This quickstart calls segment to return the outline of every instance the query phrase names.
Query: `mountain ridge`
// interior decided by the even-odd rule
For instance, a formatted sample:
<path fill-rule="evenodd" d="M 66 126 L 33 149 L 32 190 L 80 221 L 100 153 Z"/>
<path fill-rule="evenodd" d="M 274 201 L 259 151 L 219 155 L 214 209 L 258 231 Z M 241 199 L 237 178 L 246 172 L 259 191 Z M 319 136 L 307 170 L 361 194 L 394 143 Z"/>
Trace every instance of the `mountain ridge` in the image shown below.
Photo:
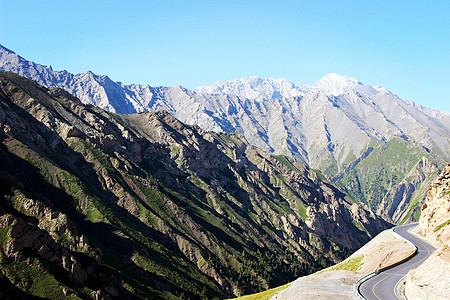
<path fill-rule="evenodd" d="M 366 86 L 356 79 L 335 74 L 328 74 L 312 86 L 299 86 L 285 79 L 262 79 L 256 76 L 240 79 L 218 82 L 211 86 L 189 90 L 182 87 L 153 87 L 143 84 L 126 85 L 113 81 L 108 77 L 88 73 L 73 75 L 65 72 L 59 73 L 20 58 L 5 48 L 0 48 L 0 69 L 17 72 L 49 87 L 62 87 L 79 98 L 83 102 L 114 112 L 126 113 L 165 110 L 184 123 L 199 125 L 202 129 L 210 131 L 242 134 L 250 144 L 275 155 L 287 155 L 335 179 L 336 183 L 356 199 L 371 204 L 373 209 L 394 222 L 405 221 L 425 198 L 425 185 L 430 184 L 431 176 L 414 185 L 413 192 L 404 194 L 406 205 L 396 211 L 396 207 L 391 208 L 395 194 L 402 191 L 395 186 L 403 182 L 409 186 L 407 175 L 424 156 L 434 167 L 434 172 L 443 167 L 450 158 L 450 113 L 432 110 L 411 102 L 404 101 L 385 88 Z M 380 193 L 374 201 L 370 190 L 377 188 L 376 182 L 362 178 L 368 172 L 381 172 L 382 167 L 370 154 L 374 148 L 376 153 L 387 153 L 380 150 L 393 146 L 398 153 L 391 153 L 395 157 L 401 157 L 403 152 L 413 148 L 423 156 L 411 162 L 407 157 L 381 175 L 386 178 L 381 188 L 392 197 L 386 200 Z M 402 175 L 395 171 L 403 164 L 409 165 Z M 363 166 L 366 158 L 373 162 L 374 166 Z M 389 213 L 383 210 L 387 205 Z"/>

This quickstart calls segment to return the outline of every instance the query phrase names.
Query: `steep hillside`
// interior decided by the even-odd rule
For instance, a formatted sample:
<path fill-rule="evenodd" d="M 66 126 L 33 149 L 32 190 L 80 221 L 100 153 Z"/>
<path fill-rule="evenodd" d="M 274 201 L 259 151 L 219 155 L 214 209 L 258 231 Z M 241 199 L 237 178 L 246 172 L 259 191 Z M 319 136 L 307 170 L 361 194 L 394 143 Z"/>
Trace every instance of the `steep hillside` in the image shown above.
<path fill-rule="evenodd" d="M 366 157 L 353 165 L 344 172 L 334 177 L 333 181 L 343 190 L 350 194 L 355 199 L 363 199 L 375 212 L 396 223 L 406 223 L 418 219 L 420 215 L 420 209 L 429 186 L 438 173 L 443 161 L 437 155 L 429 153 L 426 149 L 412 141 L 399 137 L 397 137 L 371 148 Z"/>
<path fill-rule="evenodd" d="M 364 202 L 387 219 L 398 223 L 418 218 L 419 208 L 424 199 L 430 182 L 450 159 L 450 113 L 435 111 L 401 99 L 383 87 L 365 85 L 356 79 L 330 73 L 313 85 L 297 85 L 285 79 L 251 77 L 218 82 L 211 86 L 188 90 L 182 87 L 154 87 L 143 84 L 126 85 L 112 80 L 107 76 L 99 76 L 89 72 L 75 75 L 64 71 L 55 71 L 51 68 L 28 61 L 0 45 L 0 70 L 11 71 L 34 80 L 50 88 L 61 87 L 77 97 L 85 104 L 92 104 L 112 112 L 125 113 L 165 110 L 184 123 L 199 125 L 203 130 L 230 133 L 240 133 L 250 144 L 274 155 L 288 155 L 298 162 L 304 163 L 330 177 L 340 188 L 344 188 L 357 201 Z"/>
<path fill-rule="evenodd" d="M 418 267 L 408 272 L 406 281 L 405 292 L 408 299 L 449 299 L 450 287 L 448 283 L 450 282 L 450 250 L 449 246 L 450 240 L 450 164 L 448 164 L 440 174 L 433 181 L 427 195 L 427 198 L 423 206 L 419 222 L 420 233 L 425 236 L 428 240 L 434 243 L 438 249 L 434 251 L 426 261 Z"/>
<path fill-rule="evenodd" d="M 434 180 L 429 188 L 426 201 L 422 207 L 422 211 L 419 222 L 420 232 L 427 238 L 435 241 L 440 246 L 447 244 L 450 240 L 450 162 L 439 175 Z"/>
<path fill-rule="evenodd" d="M 253 292 L 279 285 L 343 259 L 389 225 L 369 211 L 354 203 L 320 174 L 283 156 L 272 156 L 249 145 L 241 135 L 209 132 L 181 123 L 166 112 L 118 115 L 84 103 L 61 89 L 49 90 L 13 73 L 0 73 L 0 175 L 2 182 L 0 189 L 0 285 L 3 296 L 12 298 L 21 293 L 47 298 L 99 298 L 106 297 L 168 299 L 229 297 Z"/>

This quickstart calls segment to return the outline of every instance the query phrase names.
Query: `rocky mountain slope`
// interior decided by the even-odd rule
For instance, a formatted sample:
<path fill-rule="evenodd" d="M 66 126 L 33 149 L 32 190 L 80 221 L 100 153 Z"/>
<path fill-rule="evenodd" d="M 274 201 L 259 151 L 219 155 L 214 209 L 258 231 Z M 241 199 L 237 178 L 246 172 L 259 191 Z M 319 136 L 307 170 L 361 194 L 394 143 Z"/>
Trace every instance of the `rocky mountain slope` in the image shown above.
<path fill-rule="evenodd" d="M 59 88 L 50 90 L 11 72 L 0 72 L 0 79 L 0 266 L 0 296 L 9 299 L 28 295 L 46 298 L 107 299 L 111 297 L 165 299 L 208 299 L 246 294 L 282 284 L 341 260 L 389 225 L 362 206 L 355 203 L 318 172 L 283 156 L 272 156 L 252 146 L 239 134 L 229 134 L 204 131 L 200 127 L 185 125 L 165 111 L 120 115 L 86 104 Z"/>
<path fill-rule="evenodd" d="M 405 289 L 405 293 L 408 299 L 450 299 L 449 295 L 450 291 L 449 283 L 450 281 L 450 250 L 449 246 L 450 240 L 450 164 L 448 164 L 437 178 L 433 182 L 428 192 L 426 201 L 422 208 L 422 211 L 419 222 L 420 233 L 433 243 L 438 247 L 428 259 L 417 268 L 408 272 Z"/>
<path fill-rule="evenodd" d="M 112 112 L 125 113 L 166 110 L 184 123 L 199 125 L 203 130 L 230 133 L 239 132 L 253 145 L 275 155 L 287 155 L 320 171 L 331 178 L 341 189 L 345 189 L 355 200 L 364 202 L 387 219 L 396 222 L 405 222 L 411 219 L 417 219 L 430 182 L 450 159 L 450 113 L 432 110 L 411 102 L 402 100 L 385 88 L 368 86 L 355 79 L 330 73 L 312 86 L 297 85 L 285 79 L 279 79 L 251 77 L 216 83 L 212 86 L 188 90 L 182 87 L 153 87 L 142 84 L 125 85 L 111 80 L 108 76 L 99 76 L 90 72 L 74 75 L 64 71 L 55 71 L 51 68 L 28 61 L 0 45 L 0 70 L 12 71 L 35 81 L 50 88 L 60 87 L 70 92 L 86 104 L 92 104 Z"/>
<path fill-rule="evenodd" d="M 450 241 L 450 163 L 449 163 L 431 185 L 428 192 L 426 201 L 422 207 L 422 211 L 419 222 L 420 232 L 428 239 L 434 240 L 437 245 L 442 246 L 446 244 Z"/>

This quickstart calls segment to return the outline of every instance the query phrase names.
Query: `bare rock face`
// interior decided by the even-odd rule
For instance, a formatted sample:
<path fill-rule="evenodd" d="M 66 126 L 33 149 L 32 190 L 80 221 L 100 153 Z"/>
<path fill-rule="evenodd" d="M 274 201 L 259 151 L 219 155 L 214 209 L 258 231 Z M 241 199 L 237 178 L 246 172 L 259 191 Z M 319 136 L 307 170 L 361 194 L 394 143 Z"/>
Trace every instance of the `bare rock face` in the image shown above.
<path fill-rule="evenodd" d="M 32 251 L 42 259 L 59 266 L 69 272 L 71 280 L 78 284 L 82 284 L 87 280 L 88 276 L 86 269 L 83 269 L 69 249 L 63 247 L 48 234 L 48 231 L 39 229 L 39 228 L 21 219 L 9 214 L 5 214 L 0 217 L 0 228 L 5 231 L 5 240 L 2 248 L 6 259 L 11 260 L 17 263 L 26 261 L 28 257 L 27 251 Z"/>
<path fill-rule="evenodd" d="M 424 236 L 433 240 L 440 246 L 448 245 L 450 240 L 450 164 L 448 164 L 442 172 L 430 186 L 425 204 L 422 207 L 422 211 L 419 223 L 420 229 Z"/>
<path fill-rule="evenodd" d="M 406 280 L 405 290 L 405 294 L 408 299 L 450 299 L 449 293 L 450 289 L 448 284 L 450 281 L 450 248 L 447 246 L 437 250 L 422 264 L 418 267 L 408 272 Z"/>
<path fill-rule="evenodd" d="M 406 281 L 405 292 L 408 299 L 450 299 L 449 295 L 450 291 L 449 285 L 450 279 L 450 250 L 449 246 L 450 240 L 450 164 L 448 164 L 437 178 L 433 182 L 429 188 L 426 200 L 422 207 L 422 211 L 419 222 L 420 233 L 439 247 L 425 262 L 418 267 L 408 272 Z"/>

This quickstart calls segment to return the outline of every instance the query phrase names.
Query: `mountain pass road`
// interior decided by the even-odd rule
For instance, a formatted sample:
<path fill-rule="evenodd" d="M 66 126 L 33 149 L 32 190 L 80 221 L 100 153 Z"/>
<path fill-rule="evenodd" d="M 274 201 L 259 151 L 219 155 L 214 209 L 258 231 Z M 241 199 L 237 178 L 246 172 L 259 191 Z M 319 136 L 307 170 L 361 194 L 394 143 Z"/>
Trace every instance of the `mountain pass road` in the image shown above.
<path fill-rule="evenodd" d="M 381 300 L 394 299 L 400 299 L 396 296 L 395 289 L 396 284 L 406 275 L 409 270 L 418 266 L 430 256 L 435 249 L 434 247 L 423 240 L 407 232 L 411 228 L 417 226 L 417 223 L 394 227 L 394 232 L 408 240 L 417 247 L 417 254 L 407 261 L 394 267 L 384 271 L 372 277 L 361 284 L 359 288 L 360 294 L 366 299 L 377 299 Z"/>

